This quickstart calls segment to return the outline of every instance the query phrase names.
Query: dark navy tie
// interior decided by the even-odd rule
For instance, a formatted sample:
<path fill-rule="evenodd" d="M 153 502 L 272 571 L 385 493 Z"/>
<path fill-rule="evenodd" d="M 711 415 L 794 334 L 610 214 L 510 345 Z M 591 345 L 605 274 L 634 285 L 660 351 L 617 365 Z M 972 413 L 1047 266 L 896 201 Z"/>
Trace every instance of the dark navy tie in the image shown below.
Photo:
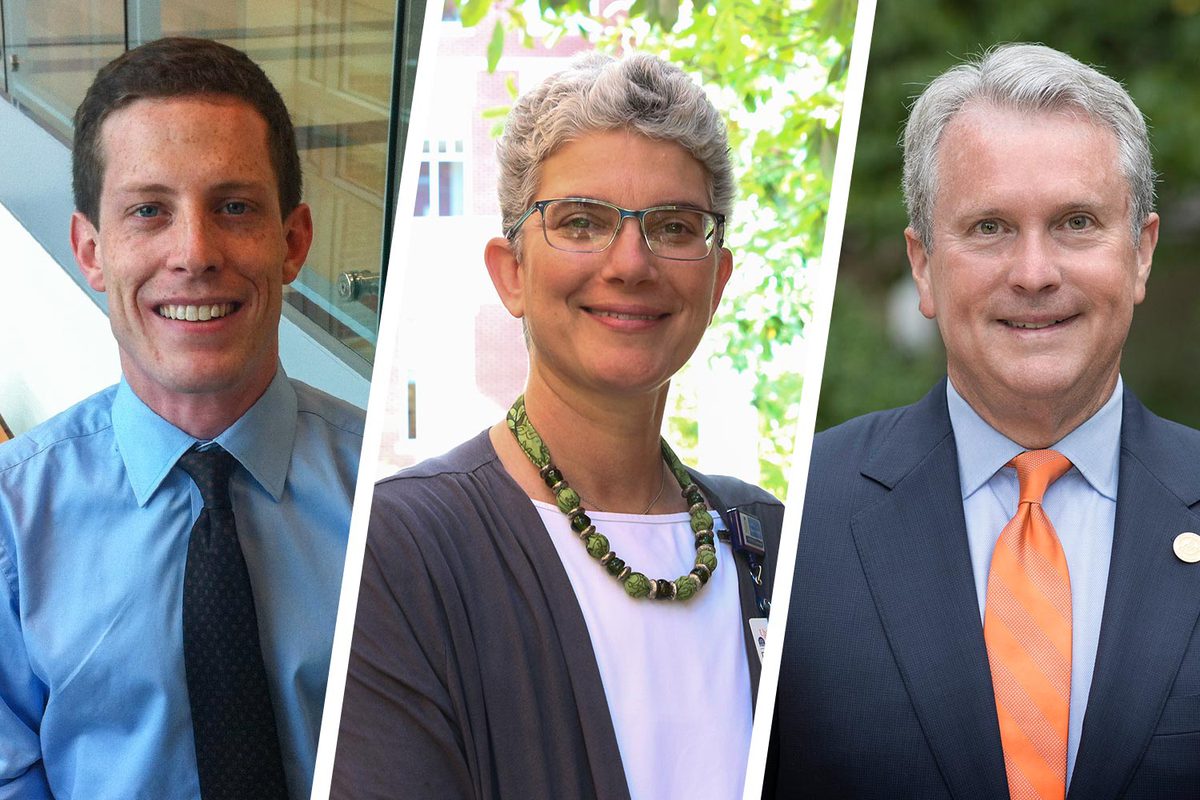
<path fill-rule="evenodd" d="M 288 800 L 277 731 L 266 679 L 251 584 L 237 534 L 228 485 L 237 460 L 217 445 L 205 450 L 189 450 L 177 464 L 193 479 L 203 497 L 204 507 L 192 528 L 184 577 L 183 614 L 184 655 L 202 800 Z"/>

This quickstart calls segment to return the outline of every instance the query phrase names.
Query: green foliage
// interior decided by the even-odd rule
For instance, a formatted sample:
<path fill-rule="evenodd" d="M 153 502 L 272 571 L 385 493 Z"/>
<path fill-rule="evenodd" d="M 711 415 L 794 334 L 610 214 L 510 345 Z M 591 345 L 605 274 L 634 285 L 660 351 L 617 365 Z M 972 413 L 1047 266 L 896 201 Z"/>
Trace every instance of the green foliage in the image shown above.
<path fill-rule="evenodd" d="M 755 391 L 755 400 L 759 415 L 761 442 L 759 458 L 762 486 L 768 487 L 780 497 L 784 497 L 790 475 L 792 452 L 790 448 L 781 447 L 794 438 L 797 423 L 803 378 L 802 374 L 792 371 L 785 371 L 773 378 L 759 374 Z"/>
<path fill-rule="evenodd" d="M 666 416 L 668 430 L 664 435 L 683 461 L 695 464 L 694 454 L 699 440 L 699 426 L 697 420 L 696 397 L 673 391 L 671 405 Z M 686 364 L 682 371 L 686 372 L 691 366 Z"/>
<path fill-rule="evenodd" d="M 850 418 L 875 411 L 913 402 L 921 398 L 945 372 L 944 351 L 939 347 L 927 353 L 909 353 L 883 345 L 887 340 L 884 315 L 875 310 L 881 299 L 865 294 L 857 281 L 839 280 L 834 304 L 829 338 L 830 346 L 825 364 L 816 427 L 821 430 Z"/>
<path fill-rule="evenodd" d="M 478 24 L 486 15 L 492 4 L 491 0 L 469 0 L 461 6 L 460 12 L 462 24 L 468 27 Z"/>
<path fill-rule="evenodd" d="M 857 0 L 787 0 L 775 3 L 747 0 L 637 0 L 627 12 L 608 16 L 589 0 L 540 0 L 541 22 L 550 27 L 542 42 L 548 46 L 564 35 L 581 32 L 601 50 L 616 53 L 632 47 L 655 53 L 683 66 L 705 84 L 714 103 L 726 115 L 740 196 L 727 242 L 735 257 L 735 276 L 710 336 L 729 345 L 714 357 L 727 360 L 736 370 L 757 375 L 754 402 L 760 416 L 762 484 L 782 497 L 786 491 L 801 376 L 774 363 L 793 353 L 811 312 L 806 270 L 816 262 L 823 238 L 841 107 Z M 495 2 L 493 18 L 527 46 L 534 44 L 520 6 L 487 0 L 470 0 L 462 13 L 464 26 L 482 21 L 475 2 Z M 695 440 L 693 426 L 671 419 L 672 433 L 687 444 Z M 489 68 L 496 66 L 489 46 Z"/>
<path fill-rule="evenodd" d="M 487 63 L 489 72 L 494 72 L 502 54 L 504 44 L 505 32 L 503 25 L 497 21 L 494 26 L 492 35 L 487 48 Z"/>

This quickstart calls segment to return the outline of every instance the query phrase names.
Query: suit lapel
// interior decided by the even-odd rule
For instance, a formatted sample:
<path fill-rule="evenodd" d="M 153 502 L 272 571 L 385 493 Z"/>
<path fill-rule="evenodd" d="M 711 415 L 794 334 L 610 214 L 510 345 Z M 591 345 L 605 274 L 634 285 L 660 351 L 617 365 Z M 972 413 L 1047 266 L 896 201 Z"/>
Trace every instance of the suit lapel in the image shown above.
<path fill-rule="evenodd" d="M 1114 798 L 1120 796 L 1144 754 L 1200 614 L 1200 564 L 1185 564 L 1171 551 L 1174 538 L 1183 531 L 1200 532 L 1200 516 L 1188 508 L 1200 501 L 1200 488 L 1196 479 L 1199 450 L 1196 433 L 1154 417 L 1127 391 L 1124 404 L 1118 494 L 1112 555 L 1096 663 L 1070 795 L 1074 798 Z"/>
<path fill-rule="evenodd" d="M 971 568 L 954 441 L 946 408 L 944 381 L 922 401 L 909 409 L 886 436 L 877 455 L 863 468 L 863 475 L 890 491 L 852 518 L 852 531 L 869 587 L 902 677 L 927 740 L 952 795 L 962 798 L 1007 797 L 1005 772 L 987 657 Z"/>

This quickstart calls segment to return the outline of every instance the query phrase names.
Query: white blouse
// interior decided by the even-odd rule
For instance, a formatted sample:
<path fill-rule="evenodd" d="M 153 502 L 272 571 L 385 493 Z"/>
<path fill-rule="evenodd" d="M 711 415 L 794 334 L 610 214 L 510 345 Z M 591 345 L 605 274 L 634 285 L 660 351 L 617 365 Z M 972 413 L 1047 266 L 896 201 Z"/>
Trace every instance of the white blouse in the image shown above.
<path fill-rule="evenodd" d="M 752 703 L 743 618 L 732 550 L 728 543 L 717 542 L 718 568 L 706 585 L 688 601 L 633 600 L 621 584 L 588 553 L 562 512 L 552 504 L 532 500 L 550 534 L 580 604 L 597 659 L 632 800 L 690 797 L 720 800 L 741 798 L 752 724 Z M 675 579 L 691 571 L 695 558 L 694 538 L 686 512 L 663 515 L 640 515 L 587 511 L 598 532 L 609 538 L 610 548 L 634 570 L 652 578 Z"/>

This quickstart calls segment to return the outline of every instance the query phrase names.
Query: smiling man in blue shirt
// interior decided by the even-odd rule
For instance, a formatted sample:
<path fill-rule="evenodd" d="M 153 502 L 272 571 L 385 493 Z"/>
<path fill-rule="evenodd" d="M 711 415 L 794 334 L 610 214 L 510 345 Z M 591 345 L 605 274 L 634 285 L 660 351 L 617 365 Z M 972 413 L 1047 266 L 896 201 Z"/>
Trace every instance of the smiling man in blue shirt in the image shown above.
<path fill-rule="evenodd" d="M 108 294 L 111 326 L 118 343 L 123 380 L 0 448 L 0 798 L 182 798 L 238 796 L 221 772 L 272 772 L 267 764 L 205 763 L 193 720 L 244 687 L 220 685 L 198 705 L 197 667 L 185 664 L 185 585 L 193 527 L 234 532 L 249 583 L 258 641 L 253 657 L 265 675 L 276 788 L 254 795 L 299 798 L 309 795 L 362 431 L 362 411 L 285 377 L 277 355 L 282 286 L 297 277 L 312 242 L 311 212 L 300 200 L 300 166 L 288 112 L 266 76 L 242 53 L 214 42 L 168 38 L 130 51 L 100 71 L 75 117 L 74 180 L 77 210 L 71 222 L 72 250 L 91 287 Z M 177 462 L 190 451 L 218 448 L 234 457 L 229 486 L 234 524 Z M 223 739 L 243 734 L 241 698 L 205 740 L 220 752 Z M 225 593 L 199 579 L 201 634 L 227 627 L 207 602 Z M 191 644 L 218 667 L 234 658 Z"/>

